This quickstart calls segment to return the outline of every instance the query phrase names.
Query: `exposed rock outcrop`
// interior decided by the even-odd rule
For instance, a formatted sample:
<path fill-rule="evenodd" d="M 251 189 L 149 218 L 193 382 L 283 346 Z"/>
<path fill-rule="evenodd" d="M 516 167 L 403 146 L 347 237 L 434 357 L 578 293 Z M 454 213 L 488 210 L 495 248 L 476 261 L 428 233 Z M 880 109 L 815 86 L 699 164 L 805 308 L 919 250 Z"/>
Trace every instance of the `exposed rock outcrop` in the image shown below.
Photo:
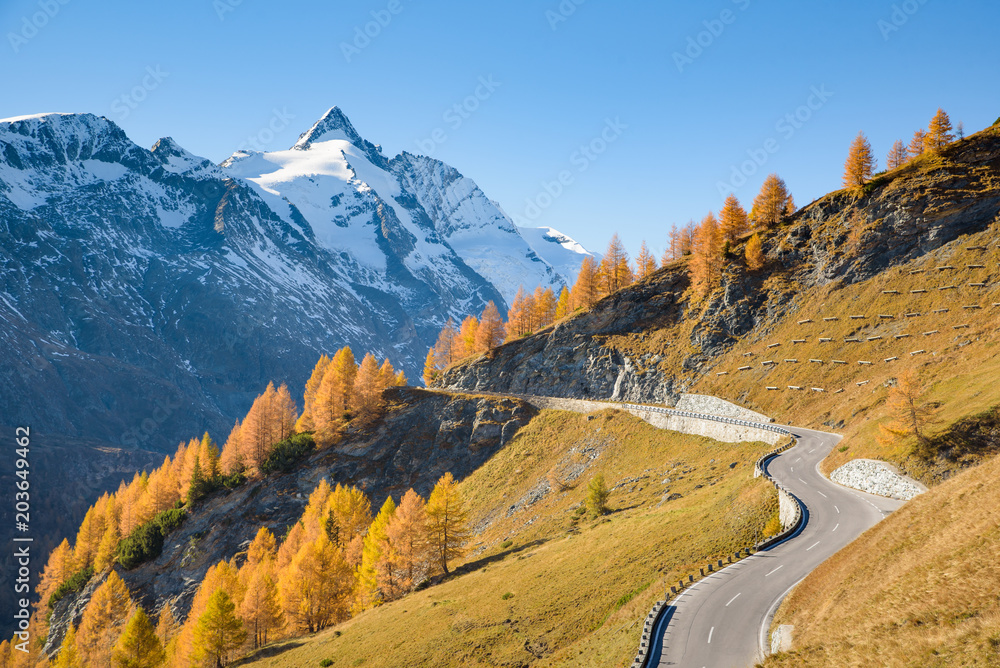
<path fill-rule="evenodd" d="M 410 487 L 426 498 L 441 475 L 449 471 L 459 480 L 483 464 L 538 411 L 520 400 L 478 396 L 456 396 L 409 388 L 394 388 L 386 393 L 391 406 L 383 419 L 371 429 L 352 432 L 339 444 L 309 456 L 291 472 L 253 480 L 229 492 L 219 492 L 204 500 L 166 539 L 161 556 L 130 571 L 118 570 L 135 599 L 153 613 L 169 602 L 179 619 L 187 615 L 192 597 L 209 566 L 243 553 L 260 527 L 267 526 L 279 537 L 299 518 L 312 491 L 321 480 L 357 486 L 367 493 L 376 512 L 389 494 L 398 500 Z M 87 600 L 107 574 L 99 574 L 78 595 L 68 595 L 55 606 L 46 651 L 53 652 L 60 644 L 69 619 L 78 624 Z"/>

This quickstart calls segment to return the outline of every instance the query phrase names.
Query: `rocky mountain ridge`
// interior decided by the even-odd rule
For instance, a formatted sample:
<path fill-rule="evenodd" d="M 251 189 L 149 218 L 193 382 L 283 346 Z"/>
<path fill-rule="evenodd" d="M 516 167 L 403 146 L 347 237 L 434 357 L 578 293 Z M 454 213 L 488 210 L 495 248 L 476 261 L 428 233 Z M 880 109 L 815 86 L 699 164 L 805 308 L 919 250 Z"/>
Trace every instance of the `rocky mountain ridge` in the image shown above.
<path fill-rule="evenodd" d="M 685 260 L 661 269 L 645 280 L 609 296 L 591 308 L 531 336 L 505 344 L 488 355 L 461 362 L 442 374 L 438 386 L 463 391 L 487 390 L 497 392 L 673 404 L 705 371 L 711 360 L 750 332 L 762 333 L 794 309 L 795 296 L 812 287 L 838 282 L 850 286 L 930 253 L 966 234 L 988 228 L 1000 214 L 1000 127 L 995 126 L 947 147 L 940 155 L 927 154 L 890 173 L 877 175 L 861 195 L 839 190 L 809 204 L 777 228 L 761 235 L 768 268 L 761 272 L 748 271 L 742 259 L 742 243 L 735 245 L 726 261 L 721 287 L 703 301 L 692 297 Z"/>

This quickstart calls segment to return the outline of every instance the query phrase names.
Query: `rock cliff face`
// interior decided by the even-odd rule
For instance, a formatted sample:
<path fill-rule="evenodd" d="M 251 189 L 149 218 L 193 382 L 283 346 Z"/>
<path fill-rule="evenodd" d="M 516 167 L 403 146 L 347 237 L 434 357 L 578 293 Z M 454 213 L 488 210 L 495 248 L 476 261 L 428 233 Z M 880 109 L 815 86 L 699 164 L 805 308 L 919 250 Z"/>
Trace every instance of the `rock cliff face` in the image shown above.
<path fill-rule="evenodd" d="M 604 399 L 673 404 L 679 392 L 674 378 L 668 375 L 639 368 L 639 364 L 657 364 L 656 355 L 634 359 L 603 343 L 607 337 L 614 335 L 642 334 L 646 330 L 662 327 L 682 317 L 683 293 L 687 286 L 687 279 L 683 272 L 666 270 L 640 284 L 619 292 L 601 301 L 590 310 L 532 336 L 503 345 L 490 355 L 448 370 L 439 382 L 439 386 L 462 390 L 487 390 L 501 393 L 528 394 L 585 399 Z"/>
<path fill-rule="evenodd" d="M 130 571 L 119 571 L 136 600 L 150 611 L 159 611 L 164 604 L 170 604 L 180 619 L 186 615 L 194 593 L 209 566 L 244 552 L 260 526 L 267 526 L 279 537 L 298 520 L 312 491 L 323 478 L 331 484 L 356 485 L 369 496 L 375 513 L 390 493 L 397 501 L 410 487 L 426 498 L 441 475 L 449 471 L 459 480 L 478 468 L 538 412 L 533 407 L 517 400 L 478 396 L 454 396 L 410 388 L 394 388 L 387 393 L 390 406 L 384 418 L 370 429 L 351 433 L 338 445 L 315 453 L 301 462 L 292 472 L 249 482 L 233 490 L 219 492 L 204 500 L 166 540 L 161 556 Z M 53 652 L 60 644 L 70 620 L 78 624 L 86 602 L 106 573 L 96 576 L 79 595 L 62 598 L 53 613 L 46 651 Z"/>
<path fill-rule="evenodd" d="M 603 299 L 590 309 L 536 334 L 499 347 L 489 355 L 460 364 L 447 371 L 438 382 L 443 387 L 553 396 L 674 403 L 713 357 L 728 349 L 737 339 L 755 331 L 763 335 L 770 324 L 792 312 L 797 292 L 837 281 L 852 284 L 929 253 L 967 233 L 986 229 L 1000 215 L 1000 127 L 994 127 L 948 147 L 941 155 L 926 155 L 889 174 L 878 175 L 860 197 L 840 190 L 805 207 L 778 228 L 761 234 L 768 265 L 765 271 L 749 273 L 742 261 L 742 245 L 736 244 L 726 262 L 721 287 L 704 300 L 692 300 L 684 262 L 660 270 L 642 282 Z"/>

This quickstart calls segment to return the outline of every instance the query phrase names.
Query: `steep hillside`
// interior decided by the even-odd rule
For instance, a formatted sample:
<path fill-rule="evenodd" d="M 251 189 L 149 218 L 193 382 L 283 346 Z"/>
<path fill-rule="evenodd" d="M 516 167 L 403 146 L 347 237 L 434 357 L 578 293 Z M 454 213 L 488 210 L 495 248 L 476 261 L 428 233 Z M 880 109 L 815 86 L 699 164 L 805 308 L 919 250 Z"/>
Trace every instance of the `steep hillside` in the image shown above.
<path fill-rule="evenodd" d="M 289 474 L 274 474 L 239 486 L 235 490 L 219 492 L 202 502 L 180 527 L 168 536 L 161 556 L 132 570 L 119 570 L 134 599 L 152 612 L 168 602 L 179 617 L 187 614 L 195 590 L 209 567 L 242 552 L 262 525 L 268 527 L 278 536 L 284 536 L 287 528 L 298 521 L 308 497 L 321 480 L 362 488 L 377 509 L 391 493 L 397 499 L 410 487 L 426 497 L 439 477 L 449 471 L 459 478 L 472 473 L 498 451 L 537 411 L 517 400 L 439 394 L 408 388 L 388 390 L 389 407 L 383 419 L 371 428 L 350 432 L 337 446 L 322 450 L 300 462 Z M 46 649 L 57 649 L 71 617 L 78 624 L 87 598 L 68 596 L 56 606 Z"/>
<path fill-rule="evenodd" d="M 794 590 L 776 614 L 775 624 L 793 624 L 793 651 L 770 658 L 764 666 L 885 666 L 889 667 L 990 666 L 1000 664 L 1000 608 L 995 587 L 1000 575 L 996 554 L 1000 545 L 1000 458 L 995 457 L 977 468 L 966 471 L 914 499 L 821 566 Z M 994 446 L 1000 446 L 994 435 Z"/>
<path fill-rule="evenodd" d="M 667 585 L 696 570 L 707 559 L 723 558 L 758 538 L 778 509 L 773 487 L 752 475 L 754 461 L 769 447 L 763 444 L 727 444 L 660 430 L 616 410 L 585 415 L 543 410 L 491 459 L 461 482 L 475 532 L 465 563 L 447 581 L 364 613 L 345 623 L 311 637 L 291 640 L 265 649 L 243 665 L 285 667 L 318 665 L 327 658 L 332 666 L 458 666 L 481 665 L 598 666 L 623 665 L 634 653 L 645 614 Z M 581 508 L 589 479 L 601 472 L 612 490 L 610 515 L 595 521 Z"/>
<path fill-rule="evenodd" d="M 879 175 L 860 197 L 841 190 L 800 209 L 787 223 L 762 234 L 767 265 L 755 273 L 745 266 L 742 242 L 729 250 L 721 287 L 701 301 L 689 289 L 686 261 L 678 262 L 535 335 L 506 344 L 487 356 L 458 363 L 444 374 L 439 385 L 459 389 L 486 389 L 532 394 L 672 403 L 685 391 L 717 395 L 794 424 L 835 427 L 862 438 L 845 441 L 849 450 L 835 453 L 828 467 L 858 455 L 888 458 L 930 483 L 957 465 L 953 460 L 929 465 L 912 459 L 908 450 L 882 451 L 873 441 L 887 390 L 901 370 L 913 367 L 930 387 L 928 399 L 940 401 L 945 423 L 1000 405 L 1000 393 L 990 381 L 990 370 L 1000 365 L 995 355 L 1000 251 L 1000 128 L 993 127 L 949 147 L 940 155 L 926 154 L 889 173 Z"/>

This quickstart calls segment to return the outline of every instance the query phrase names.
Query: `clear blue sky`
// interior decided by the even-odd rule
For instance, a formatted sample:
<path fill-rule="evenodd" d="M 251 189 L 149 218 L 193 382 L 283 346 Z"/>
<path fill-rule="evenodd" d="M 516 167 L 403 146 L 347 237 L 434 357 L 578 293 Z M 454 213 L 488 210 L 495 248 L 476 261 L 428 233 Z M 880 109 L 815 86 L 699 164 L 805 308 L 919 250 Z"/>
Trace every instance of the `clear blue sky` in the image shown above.
<path fill-rule="evenodd" d="M 824 2 L 717 0 L 696 3 L 578 0 L 479 2 L 395 0 L 319 1 L 185 0 L 157 3 L 114 0 L 5 0 L 0 8 L 1 117 L 49 111 L 91 112 L 117 121 L 134 141 L 147 147 L 168 134 L 194 153 L 219 161 L 252 137 L 268 150 L 286 148 L 330 106 L 341 106 L 361 134 L 393 155 L 400 151 L 428 152 L 458 168 L 521 222 L 554 227 L 599 250 L 617 230 L 633 253 L 644 238 L 659 252 L 671 223 L 681 223 L 721 207 L 718 183 L 731 181 L 732 170 L 773 137 L 777 148 L 736 193 L 747 205 L 770 170 L 786 179 L 800 206 L 838 186 L 849 141 L 863 128 L 881 158 L 897 137 L 906 140 L 942 106 L 971 133 L 1000 117 L 1000 40 L 995 39 L 1000 10 L 995 0 L 828 0 Z M 796 127 L 777 123 L 809 102 L 813 87 L 832 93 Z M 345 55 L 343 47 L 374 18 L 370 42 Z M 560 172 L 569 177 L 559 196 L 549 199 L 541 184 L 558 180 Z M 481 88 L 461 115 L 449 110 L 476 93 L 480 78 L 500 83 Z M 679 66 L 674 54 L 688 49 L 690 39 L 705 45 Z M 600 154 L 576 152 L 593 141 Z M 544 205 L 535 212 L 525 205 L 530 198 Z M 628 127 L 607 127 L 609 118 Z"/>

